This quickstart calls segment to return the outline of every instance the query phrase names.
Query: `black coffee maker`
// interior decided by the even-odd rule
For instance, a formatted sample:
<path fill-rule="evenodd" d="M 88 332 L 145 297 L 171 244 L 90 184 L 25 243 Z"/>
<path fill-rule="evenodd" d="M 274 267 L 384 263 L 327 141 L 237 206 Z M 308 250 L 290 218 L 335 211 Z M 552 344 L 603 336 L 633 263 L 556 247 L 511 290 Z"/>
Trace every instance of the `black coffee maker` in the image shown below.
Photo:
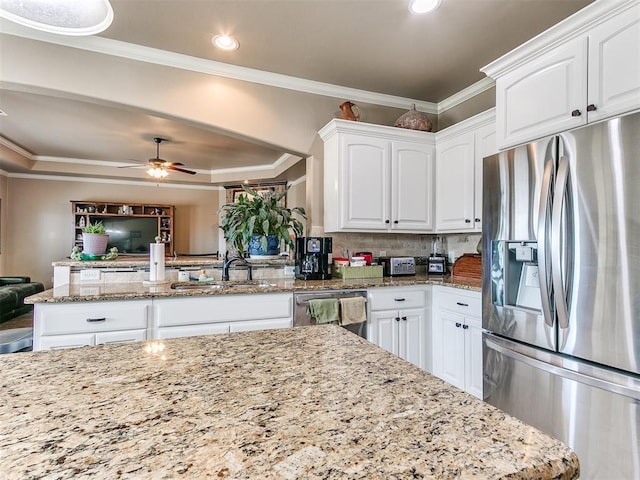
<path fill-rule="evenodd" d="M 295 257 L 296 261 L 295 272 L 295 277 L 299 279 L 308 280 L 320 280 L 331 279 L 331 274 L 330 255 L 332 252 L 332 237 L 297 237 L 296 242 Z"/>

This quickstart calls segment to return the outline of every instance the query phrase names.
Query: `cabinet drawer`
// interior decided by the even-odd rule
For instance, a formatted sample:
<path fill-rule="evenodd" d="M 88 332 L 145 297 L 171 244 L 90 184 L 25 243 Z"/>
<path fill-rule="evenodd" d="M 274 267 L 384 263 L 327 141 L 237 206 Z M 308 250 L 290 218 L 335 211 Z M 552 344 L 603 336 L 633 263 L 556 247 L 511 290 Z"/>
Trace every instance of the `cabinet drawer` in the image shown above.
<path fill-rule="evenodd" d="M 274 318 L 292 318 L 292 294 L 281 294 L 221 295 L 202 297 L 189 297 L 154 300 L 154 311 L 155 321 L 157 327 L 209 323 L 230 322 L 246 320 L 256 320 Z"/>
<path fill-rule="evenodd" d="M 88 302 L 80 304 L 66 305 L 36 305 L 35 321 L 39 324 L 40 335 L 54 335 L 76 333 L 91 333 L 116 330 L 147 329 L 147 314 L 150 301 L 128 301 L 126 302 Z"/>
<path fill-rule="evenodd" d="M 473 316 L 481 319 L 482 312 L 481 297 L 480 292 L 457 291 L 454 289 L 438 289 L 435 298 L 438 308 L 458 313 L 467 316 Z"/>
<path fill-rule="evenodd" d="M 368 293 L 371 311 L 388 310 L 426 307 L 426 293 L 425 289 L 387 288 L 369 290 Z"/>

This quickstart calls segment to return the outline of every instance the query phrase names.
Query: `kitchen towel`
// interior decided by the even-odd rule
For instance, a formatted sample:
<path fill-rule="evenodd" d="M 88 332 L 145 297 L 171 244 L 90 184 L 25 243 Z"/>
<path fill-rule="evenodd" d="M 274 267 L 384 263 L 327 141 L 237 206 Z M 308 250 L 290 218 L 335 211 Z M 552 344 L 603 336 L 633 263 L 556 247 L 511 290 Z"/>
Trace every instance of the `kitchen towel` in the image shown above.
<path fill-rule="evenodd" d="M 327 298 L 325 299 L 311 299 L 307 308 L 307 314 L 311 317 L 315 318 L 318 324 L 333 322 L 339 320 L 338 300 L 334 298 Z"/>
<path fill-rule="evenodd" d="M 149 268 L 150 272 L 149 280 L 153 282 L 163 282 L 165 278 L 165 247 L 164 243 L 150 243 L 150 264 Z"/>
<path fill-rule="evenodd" d="M 355 297 L 340 298 L 341 316 L 341 325 L 345 325 L 361 323 L 366 321 L 366 317 L 365 298 L 361 296 Z"/>

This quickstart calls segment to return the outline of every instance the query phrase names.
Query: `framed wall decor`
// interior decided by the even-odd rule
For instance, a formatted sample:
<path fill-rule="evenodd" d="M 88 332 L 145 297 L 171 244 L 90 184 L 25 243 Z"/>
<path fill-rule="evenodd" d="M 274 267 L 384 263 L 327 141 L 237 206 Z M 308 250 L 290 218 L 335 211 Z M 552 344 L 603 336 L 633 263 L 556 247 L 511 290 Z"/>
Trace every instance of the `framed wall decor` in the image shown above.
<path fill-rule="evenodd" d="M 273 191 L 277 194 L 284 192 L 286 188 L 286 182 L 273 183 L 247 184 L 246 186 L 254 190 L 262 195 L 267 193 Z M 240 195 L 248 195 L 243 189 L 241 185 L 225 186 L 226 192 L 226 203 L 233 203 L 237 202 Z M 281 201 L 281 206 L 286 207 L 286 196 L 284 196 Z"/>

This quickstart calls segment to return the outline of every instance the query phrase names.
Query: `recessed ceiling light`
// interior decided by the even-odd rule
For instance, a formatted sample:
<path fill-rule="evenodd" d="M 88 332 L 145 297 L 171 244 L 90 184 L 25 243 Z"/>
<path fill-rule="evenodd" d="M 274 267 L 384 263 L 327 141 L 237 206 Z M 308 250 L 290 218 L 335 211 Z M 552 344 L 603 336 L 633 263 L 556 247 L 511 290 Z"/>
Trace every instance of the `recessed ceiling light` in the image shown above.
<path fill-rule="evenodd" d="M 213 45 L 220 49 L 230 51 L 235 50 L 239 48 L 239 43 L 234 37 L 227 35 L 216 35 L 212 40 Z"/>
<path fill-rule="evenodd" d="M 441 0 L 410 0 L 409 7 L 410 12 L 416 14 L 424 14 L 429 13 L 433 11 L 439 7 Z"/>
<path fill-rule="evenodd" d="M 58 34 L 79 36 L 97 34 L 108 28 L 113 20 L 113 10 L 108 0 L 1 0 L 0 5 L 0 16 L 19 24 L 36 29 Z"/>

